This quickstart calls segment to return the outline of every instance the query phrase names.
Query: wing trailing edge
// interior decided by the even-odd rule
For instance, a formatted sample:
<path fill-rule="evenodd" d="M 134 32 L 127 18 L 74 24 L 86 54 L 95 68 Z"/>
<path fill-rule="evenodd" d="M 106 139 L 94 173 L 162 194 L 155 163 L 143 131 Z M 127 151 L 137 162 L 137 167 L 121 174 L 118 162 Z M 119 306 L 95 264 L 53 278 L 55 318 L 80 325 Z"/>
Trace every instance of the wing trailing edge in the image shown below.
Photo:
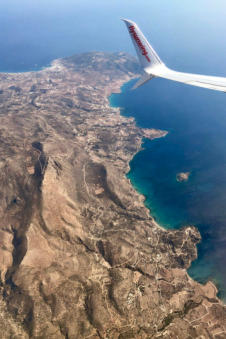
<path fill-rule="evenodd" d="M 150 74 L 144 73 L 144 74 L 135 84 L 132 88 L 132 90 L 134 90 L 141 86 L 153 78 L 154 76 Z"/>

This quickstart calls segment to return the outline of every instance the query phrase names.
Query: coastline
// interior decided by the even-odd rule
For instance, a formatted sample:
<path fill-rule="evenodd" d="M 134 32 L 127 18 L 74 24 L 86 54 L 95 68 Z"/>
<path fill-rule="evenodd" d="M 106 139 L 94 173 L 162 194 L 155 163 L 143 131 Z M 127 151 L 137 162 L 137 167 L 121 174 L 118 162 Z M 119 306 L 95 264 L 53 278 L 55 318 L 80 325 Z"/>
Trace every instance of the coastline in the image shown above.
<path fill-rule="evenodd" d="M 0 74 L 11 75 L 21 75 L 26 74 L 33 73 L 33 74 L 45 71 L 46 70 L 59 70 L 59 71 L 63 69 L 63 67 L 60 61 L 60 60 L 64 58 L 58 58 L 53 60 L 48 64 L 44 66 L 41 66 L 40 68 L 29 70 L 20 71 L 16 72 L 6 71 L 1 71 L 0 69 Z"/>
<path fill-rule="evenodd" d="M 134 190 L 142 197 L 145 208 L 147 209 L 149 214 L 156 226 L 166 231 L 172 230 L 176 230 L 176 228 L 167 228 L 159 224 L 152 215 L 151 208 L 146 205 L 145 202 L 147 198 L 146 197 L 140 190 L 133 185 L 132 181 L 128 177 L 128 175 L 131 169 L 130 164 L 128 167 L 128 172 L 127 170 L 126 176 Z M 189 275 L 188 271 L 191 266 L 192 261 L 190 265 L 187 269 L 187 273 L 190 279 L 195 281 L 200 284 L 204 286 L 208 285 L 212 287 L 215 292 L 213 293 L 214 297 L 215 298 L 219 298 L 224 305 L 226 300 L 225 300 L 218 297 L 219 291 L 214 281 L 213 281 L 209 279 L 204 282 L 201 282 Z M 166 137 L 169 132 L 167 131 L 162 131 L 164 133 L 158 135 L 158 132 L 156 137 L 146 137 L 144 133 L 144 135 L 141 141 L 140 146 L 134 156 L 130 161 L 141 151 L 143 150 L 142 145 L 145 139 L 153 140 L 157 138 L 159 138 Z M 115 93 L 119 93 L 119 91 L 116 92 L 112 92 L 112 93 L 109 97 L 109 103 L 111 107 L 118 108 L 121 115 L 126 117 L 128 118 L 128 116 L 123 114 L 123 112 L 122 107 L 119 107 L 113 103 L 113 96 Z M 120 86 L 120 93 L 122 93 L 126 90 L 131 87 L 130 83 L 134 80 L 132 79 Z M 150 131 L 150 130 L 157 131 L 161 131 L 161 130 L 152 129 L 148 128 L 143 128 L 139 126 L 140 129 Z M 186 179 L 187 181 L 190 175 L 190 172 L 186 172 L 185 174 L 187 175 Z M 137 124 L 135 118 L 133 116 L 129 116 L 129 118 L 130 118 L 134 119 L 135 124 Z M 179 228 L 185 228 L 190 226 L 182 226 Z M 197 260 L 198 256 L 198 252 L 196 257 L 193 261 Z M 198 227 L 194 226 L 197 230 L 199 233 L 199 231 Z M 200 239 L 201 243 L 202 239 Z"/>
<path fill-rule="evenodd" d="M 200 240 L 200 235 L 193 226 L 174 231 L 163 229 L 154 221 L 144 203 L 144 198 L 134 189 L 126 175 L 131 160 L 142 147 L 142 141 L 145 136 L 156 137 L 156 130 L 143 130 L 136 125 L 134 119 L 121 116 L 120 109 L 109 107 L 108 93 L 120 89 L 123 83 L 136 76 L 134 59 L 124 54 L 87 53 L 64 60 L 59 60 L 52 70 L 48 68 L 41 72 L 7 76 L 2 76 L 2 93 L 1 140 L 0 157 L 2 162 L 1 181 L 3 196 L 0 207 L 5 226 L 1 230 L 4 243 L 0 250 L 1 281 L 0 300 L 2 307 L 0 318 L 6 330 L 15 334 L 15 327 L 25 338 L 39 335 L 65 337 L 64 332 L 70 337 L 116 337 L 122 336 L 147 338 L 174 337 L 183 333 L 199 336 L 224 331 L 224 318 L 217 315 L 216 309 L 223 314 L 224 308 L 220 300 L 215 297 L 215 288 L 209 283 L 201 286 L 187 275 L 186 270 L 197 255 L 196 245 Z M 12 318 L 12 310 L 19 310 Z M 197 313 L 202 318 L 197 324 Z M 166 132 L 159 132 L 158 136 L 163 136 Z M 16 246 L 19 240 L 24 246 Z M 28 314 L 32 314 L 32 319 L 28 318 Z"/>

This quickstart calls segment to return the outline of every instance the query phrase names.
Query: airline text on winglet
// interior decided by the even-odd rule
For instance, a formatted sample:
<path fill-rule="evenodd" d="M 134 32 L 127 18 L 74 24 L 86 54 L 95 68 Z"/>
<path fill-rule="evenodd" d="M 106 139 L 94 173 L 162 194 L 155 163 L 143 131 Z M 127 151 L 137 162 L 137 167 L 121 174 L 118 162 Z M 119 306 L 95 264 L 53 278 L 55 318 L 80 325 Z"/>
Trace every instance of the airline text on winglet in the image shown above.
<path fill-rule="evenodd" d="M 148 53 L 145 47 L 138 36 L 135 30 L 135 27 L 133 26 L 129 26 L 129 30 L 131 34 L 136 42 L 138 46 L 141 50 L 142 51 L 142 55 L 144 55 L 148 62 L 151 62 L 150 57 L 149 59 Z"/>

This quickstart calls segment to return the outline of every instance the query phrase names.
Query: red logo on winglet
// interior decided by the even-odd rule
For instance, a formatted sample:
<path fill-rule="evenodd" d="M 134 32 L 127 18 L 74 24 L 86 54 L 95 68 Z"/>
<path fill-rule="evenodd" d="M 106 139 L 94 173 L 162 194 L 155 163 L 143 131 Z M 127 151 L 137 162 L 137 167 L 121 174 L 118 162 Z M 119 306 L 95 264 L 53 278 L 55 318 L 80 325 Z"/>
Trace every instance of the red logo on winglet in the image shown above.
<path fill-rule="evenodd" d="M 135 30 L 135 27 L 133 26 L 129 26 L 129 30 L 131 34 L 136 42 L 142 53 L 142 55 L 144 55 L 148 62 L 151 62 L 150 57 L 149 59 L 148 53 L 145 47 L 137 34 Z"/>

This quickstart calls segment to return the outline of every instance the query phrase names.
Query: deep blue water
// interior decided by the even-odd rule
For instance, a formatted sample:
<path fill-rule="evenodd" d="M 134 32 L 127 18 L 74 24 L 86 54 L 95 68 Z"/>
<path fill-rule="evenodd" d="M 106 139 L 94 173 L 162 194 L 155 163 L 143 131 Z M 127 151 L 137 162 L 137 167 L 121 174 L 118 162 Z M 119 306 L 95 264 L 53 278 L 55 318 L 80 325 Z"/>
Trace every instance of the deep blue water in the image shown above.
<path fill-rule="evenodd" d="M 213 1 L 207 0 L 192 1 L 186 4 L 180 0 L 154 0 L 150 1 L 144 0 L 108 0 L 63 0 L 0 0 L 0 71 L 25 71 L 39 68 L 48 65 L 52 59 L 71 55 L 75 53 L 90 51 L 127 51 L 134 54 L 133 47 L 129 40 L 128 35 L 120 18 L 125 17 L 130 18 L 138 22 L 151 41 L 162 58 L 169 66 L 176 67 L 180 70 L 194 71 L 212 74 L 217 73 L 226 75 L 226 63 L 225 59 L 226 51 L 225 36 L 226 24 L 225 20 L 226 4 L 224 0 Z"/>
<path fill-rule="evenodd" d="M 140 126 L 166 129 L 170 133 L 164 138 L 152 141 L 144 140 L 144 150 L 136 155 L 131 164 L 131 170 L 128 175 L 135 187 L 146 196 L 146 203 L 160 224 L 166 227 L 179 227 L 186 224 L 195 224 L 202 233 L 203 240 L 199 247 L 199 257 L 188 272 L 199 281 L 205 281 L 210 278 L 215 280 L 220 289 L 221 296 L 226 299 L 226 267 L 225 263 L 226 243 L 226 94 L 187 86 L 159 79 L 155 79 L 141 88 L 133 92 L 128 91 L 131 84 L 125 86 L 122 94 L 112 96 L 111 101 L 113 105 L 122 107 L 123 114 L 134 116 Z M 225 19 L 226 5 L 225 0 L 204 0 L 185 2 L 179 0 L 167 1 L 126 0 L 122 1 L 90 0 L 1 0 L 0 5 L 0 71 L 25 71 L 39 69 L 48 65 L 53 59 L 87 51 L 125 51 L 135 54 L 121 17 L 126 17 L 137 21 L 165 63 L 170 67 L 182 71 L 226 76 L 226 23 Z M 182 171 L 192 171 L 188 182 L 180 183 L 176 182 L 176 174 Z"/>
<path fill-rule="evenodd" d="M 151 127 L 169 130 L 168 136 L 153 141 L 145 140 L 143 145 L 144 149 L 135 156 L 130 164 L 131 169 L 128 176 L 137 190 L 146 196 L 146 206 L 150 208 L 152 214 L 159 224 L 167 228 L 177 228 L 188 224 L 197 226 L 202 234 L 203 240 L 199 246 L 199 257 L 189 270 L 191 276 L 202 282 L 212 279 L 219 287 L 221 297 L 225 297 L 226 285 L 226 168 L 226 94 L 183 85 L 160 79 L 154 79 L 142 88 L 133 91 L 129 90 L 131 83 L 124 86 L 122 93 L 112 95 L 110 101 L 113 106 L 119 106 L 124 115 L 135 117 L 137 124 L 143 127 Z M 175 179 L 178 172 L 191 172 L 188 182 L 179 182 Z"/>

